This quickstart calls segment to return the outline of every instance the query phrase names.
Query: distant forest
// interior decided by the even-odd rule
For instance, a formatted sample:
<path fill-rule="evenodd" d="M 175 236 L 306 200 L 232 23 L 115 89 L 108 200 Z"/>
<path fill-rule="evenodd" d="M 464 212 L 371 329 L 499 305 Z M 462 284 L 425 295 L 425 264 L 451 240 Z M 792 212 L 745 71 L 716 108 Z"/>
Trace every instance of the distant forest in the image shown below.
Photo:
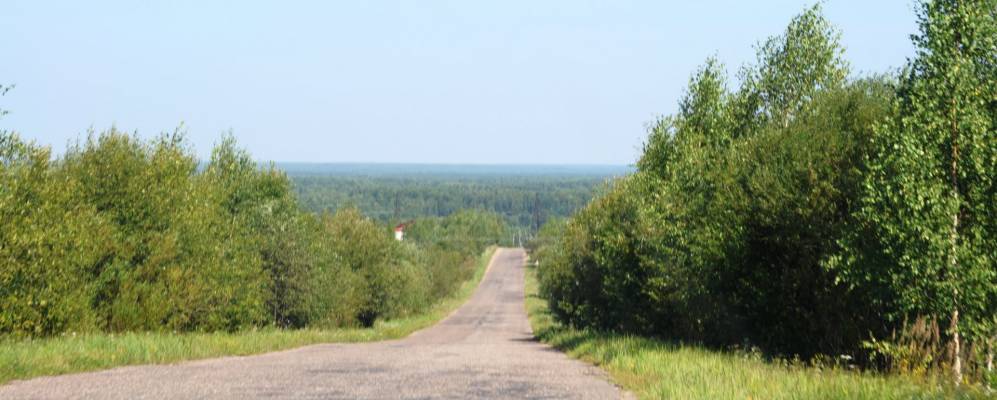
<path fill-rule="evenodd" d="M 631 169 L 621 166 L 505 166 L 370 164 L 279 164 L 292 179 L 300 202 L 304 208 L 316 212 L 337 210 L 345 206 L 355 206 L 368 216 L 377 220 L 391 223 L 432 216 L 446 216 L 463 209 L 480 209 L 494 212 L 503 216 L 512 228 L 532 232 L 552 217 L 566 217 L 582 207 L 611 179 L 627 174 Z"/>

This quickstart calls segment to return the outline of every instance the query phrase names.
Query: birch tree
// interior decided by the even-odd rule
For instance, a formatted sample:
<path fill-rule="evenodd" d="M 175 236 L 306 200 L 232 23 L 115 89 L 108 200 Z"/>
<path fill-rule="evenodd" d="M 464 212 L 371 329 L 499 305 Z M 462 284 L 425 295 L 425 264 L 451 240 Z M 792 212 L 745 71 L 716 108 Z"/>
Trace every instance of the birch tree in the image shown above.
<path fill-rule="evenodd" d="M 869 173 L 859 218 L 872 236 L 871 250 L 852 265 L 853 283 L 876 281 L 889 293 L 888 300 L 896 304 L 900 314 L 932 316 L 948 323 L 953 355 L 951 365 L 954 381 L 962 382 L 964 331 L 987 331 L 988 319 L 992 321 L 997 275 L 995 268 L 995 220 L 997 214 L 994 182 L 997 174 L 997 138 L 995 114 L 997 76 L 993 65 L 997 59 L 997 0 L 938 0 L 921 3 L 918 15 L 920 30 L 913 38 L 917 52 L 904 71 L 893 118 L 880 126 L 874 139 L 876 150 L 868 162 Z"/>

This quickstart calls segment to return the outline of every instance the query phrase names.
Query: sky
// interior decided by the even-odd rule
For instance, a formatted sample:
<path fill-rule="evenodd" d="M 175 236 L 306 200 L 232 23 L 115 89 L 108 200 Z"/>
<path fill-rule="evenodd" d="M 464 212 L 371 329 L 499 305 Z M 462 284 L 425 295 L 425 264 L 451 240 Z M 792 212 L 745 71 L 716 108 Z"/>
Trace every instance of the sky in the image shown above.
<path fill-rule="evenodd" d="M 149 138 L 182 125 L 196 153 L 205 158 L 223 133 L 230 131 L 260 161 L 515 164 L 632 164 L 639 155 L 648 122 L 674 111 L 692 72 L 710 55 L 718 56 L 733 76 L 741 65 L 754 60 L 755 44 L 781 32 L 792 17 L 814 1 L 576 1 L 570 0 L 436 1 L 88 1 L 5 0 L 0 9 L 0 83 L 17 85 L 0 100 L 0 108 L 11 112 L 0 121 L 0 127 L 59 151 L 91 130 L 101 131 L 113 127 Z M 909 36 L 917 30 L 913 0 L 826 0 L 825 15 L 841 29 L 846 55 L 856 75 L 893 71 L 914 53 Z"/>

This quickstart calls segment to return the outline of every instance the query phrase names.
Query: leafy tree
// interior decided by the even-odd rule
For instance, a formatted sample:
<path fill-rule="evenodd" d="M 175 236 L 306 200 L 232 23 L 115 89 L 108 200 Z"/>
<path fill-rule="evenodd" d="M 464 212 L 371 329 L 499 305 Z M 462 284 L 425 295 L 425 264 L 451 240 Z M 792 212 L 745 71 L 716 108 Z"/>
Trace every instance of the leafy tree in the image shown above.
<path fill-rule="evenodd" d="M 404 294 L 397 290 L 403 280 L 393 265 L 400 255 L 396 243 L 386 228 L 378 225 L 372 220 L 364 216 L 355 207 L 338 210 L 335 214 L 323 216 L 324 229 L 323 233 L 328 235 L 327 245 L 345 267 L 360 277 L 361 288 L 358 293 L 358 308 L 354 317 L 364 326 L 372 326 L 376 319 L 390 314 L 397 307 L 397 300 Z"/>
<path fill-rule="evenodd" d="M 817 4 L 794 17 L 783 34 L 767 39 L 758 49 L 758 66 L 754 69 L 747 69 L 742 72 L 743 87 L 737 98 L 740 125 L 737 131 L 737 136 L 749 134 L 764 120 L 785 127 L 819 91 L 839 87 L 843 84 L 848 73 L 848 65 L 842 57 L 844 51 L 840 43 L 840 32 L 823 16 L 821 3 Z"/>
<path fill-rule="evenodd" d="M 641 171 L 661 177 L 667 176 L 671 173 L 670 168 L 676 156 L 675 141 L 675 120 L 671 117 L 663 117 L 656 120 L 648 129 L 648 138 L 644 142 L 641 155 L 636 164 L 637 170 Z"/>
<path fill-rule="evenodd" d="M 690 80 L 687 91 L 679 103 L 679 111 L 677 117 L 678 128 L 676 140 L 687 142 L 691 146 L 706 147 L 712 150 L 721 150 L 727 147 L 732 140 L 731 133 L 730 112 L 728 108 L 728 92 L 724 66 L 714 57 L 710 57 L 693 76 Z"/>
<path fill-rule="evenodd" d="M 708 331 L 727 332 L 731 330 L 707 329 L 703 323 L 723 319 L 715 314 L 722 306 L 709 295 L 709 272 L 714 264 L 720 263 L 726 243 L 732 243 L 721 236 L 722 230 L 717 228 L 737 221 L 725 210 L 713 208 L 721 205 L 714 200 L 722 182 L 723 155 L 734 139 L 732 104 L 722 65 L 711 57 L 690 79 L 687 90 L 680 102 L 679 112 L 672 118 L 673 134 L 666 159 L 655 162 L 666 167 L 649 170 L 638 164 L 641 174 L 651 173 L 656 179 L 649 176 L 637 177 L 646 183 L 634 187 L 649 188 L 646 195 L 634 194 L 648 199 L 641 206 L 640 236 L 645 238 L 641 260 L 644 268 L 653 271 L 644 289 L 657 303 L 655 320 L 666 320 L 671 335 L 702 340 Z M 712 213 L 718 216 L 712 220 L 722 221 L 721 225 L 706 223 L 706 218 Z M 649 148 L 663 147 L 652 143 L 662 138 L 651 135 Z M 641 162 L 657 157 L 657 153 L 644 153 Z M 701 318 L 704 313 L 710 313 L 712 318 Z"/>
<path fill-rule="evenodd" d="M 0 335 L 41 336 L 67 331 L 90 331 L 96 329 L 97 317 L 89 306 L 87 272 L 92 265 L 98 262 L 106 245 L 107 227 L 92 207 L 74 202 L 74 193 L 81 188 L 78 181 L 62 173 L 51 163 L 49 150 L 22 140 L 14 133 L 0 131 L 0 219 L 4 228 L 0 230 Z"/>
<path fill-rule="evenodd" d="M 315 259 L 313 255 L 312 242 L 317 234 L 309 221 L 312 217 L 301 212 L 294 197 L 290 180 L 281 172 L 272 167 L 260 168 L 247 152 L 237 148 L 234 137 L 229 134 L 213 149 L 211 159 L 204 174 L 207 183 L 222 195 L 221 206 L 245 230 L 240 233 L 246 235 L 258 251 L 262 269 L 267 273 L 267 312 L 271 321 L 282 327 L 301 327 L 308 323 L 311 311 L 309 304 Z"/>
<path fill-rule="evenodd" d="M 470 209 L 459 211 L 445 217 L 428 217 L 415 220 L 406 226 L 405 241 L 416 245 L 416 263 L 424 268 L 429 282 L 431 297 L 437 299 L 453 292 L 463 282 L 473 275 L 475 263 L 474 257 L 484 251 L 486 247 L 504 241 L 508 236 L 505 220 L 497 214 L 487 211 Z"/>
<path fill-rule="evenodd" d="M 841 284 L 837 270 L 828 268 L 838 251 L 838 241 L 851 230 L 864 176 L 863 159 L 867 156 L 873 126 L 888 115 L 894 88 L 888 79 L 874 78 L 846 80 L 847 69 L 835 29 L 822 17 L 819 5 L 794 18 L 783 35 L 769 40 L 759 51 L 757 67 L 746 69 L 739 89 L 729 92 L 723 67 L 711 58 L 692 77 L 677 114 L 660 119 L 652 128 L 636 173 L 595 199 L 556 234 L 548 234 L 535 251 L 541 260 L 539 273 L 543 293 L 559 317 L 574 324 L 639 332 L 721 346 L 751 344 L 775 354 L 810 356 L 856 352 L 868 333 L 881 334 L 889 329 L 880 316 L 886 307 L 871 300 L 872 286 L 851 287 Z"/>
<path fill-rule="evenodd" d="M 466 209 L 444 217 L 432 217 L 419 219 L 406 227 L 406 237 L 410 240 L 429 246 L 438 246 L 444 249 L 454 251 L 466 257 L 481 253 L 486 246 L 503 241 L 507 236 L 506 222 L 497 214 L 482 210 Z"/>
<path fill-rule="evenodd" d="M 195 178 L 198 164 L 187 148 L 180 132 L 164 135 L 148 144 L 112 129 L 70 149 L 64 157 L 62 168 L 81 183 L 75 194 L 77 200 L 93 207 L 110 226 L 109 240 L 114 244 L 89 270 L 94 294 L 92 305 L 102 317 L 101 326 L 111 330 L 203 330 L 232 329 L 257 323 L 263 316 L 263 283 L 258 260 L 238 226 L 229 223 L 218 204 L 222 201 L 212 186 Z"/>
<path fill-rule="evenodd" d="M 640 238 L 638 229 L 639 213 L 637 198 L 631 195 L 631 189 L 641 183 L 635 176 L 615 183 L 605 195 L 597 197 L 585 208 L 575 215 L 565 228 L 550 244 L 560 247 L 556 250 L 542 249 L 538 277 L 553 312 L 562 319 L 578 325 L 629 331 L 646 331 L 657 322 L 649 313 L 649 299 L 642 289 L 648 273 L 641 265 L 637 251 Z"/>
<path fill-rule="evenodd" d="M 992 1 L 938 0 L 922 2 L 919 14 L 920 34 L 913 36 L 918 53 L 905 70 L 895 108 L 896 116 L 877 129 L 874 154 L 868 162 L 869 171 L 859 218 L 863 228 L 853 238 L 853 246 L 862 248 L 848 259 L 844 273 L 854 285 L 870 281 L 885 289 L 879 300 L 897 307 L 894 319 L 907 314 L 932 316 L 950 322 L 949 334 L 954 345 L 953 372 L 957 382 L 962 381 L 962 332 L 992 331 L 993 316 L 997 313 L 997 269 L 994 264 L 997 251 L 997 207 L 995 184 L 997 169 L 997 140 L 994 109 L 997 102 L 997 2 Z"/>
<path fill-rule="evenodd" d="M 434 237 L 481 239 L 435 243 L 395 242 L 387 227 L 351 208 L 320 217 L 301 209 L 288 176 L 272 167 L 261 167 L 227 135 L 213 151 L 211 161 L 202 165 L 192 153 L 181 131 L 147 140 L 112 129 L 72 145 L 62 157 L 53 159 L 49 150 L 21 140 L 16 134 L 0 131 L 0 273 L 0 336 L 39 337 L 70 331 L 202 331 L 235 330 L 252 326 L 275 325 L 281 327 L 371 325 L 377 318 L 391 318 L 423 310 L 434 301 L 448 295 L 474 272 L 474 261 L 486 244 L 504 237 L 504 219 L 493 213 L 459 212 L 428 224 L 437 226 Z"/>
<path fill-rule="evenodd" d="M 715 244 L 712 261 L 721 268 L 704 265 L 704 271 L 714 271 L 716 294 L 735 315 L 744 335 L 764 348 L 792 355 L 837 354 L 853 351 L 870 332 L 883 333 L 878 309 L 871 307 L 865 290 L 848 291 L 824 265 L 837 253 L 837 242 L 852 226 L 851 215 L 858 201 L 862 177 L 861 160 L 865 154 L 873 126 L 886 116 L 892 88 L 880 80 L 871 79 L 847 84 L 842 88 L 818 92 L 788 126 L 768 125 L 754 136 L 741 141 L 716 169 L 722 171 L 715 197 L 699 223 L 718 232 L 701 236 Z"/>

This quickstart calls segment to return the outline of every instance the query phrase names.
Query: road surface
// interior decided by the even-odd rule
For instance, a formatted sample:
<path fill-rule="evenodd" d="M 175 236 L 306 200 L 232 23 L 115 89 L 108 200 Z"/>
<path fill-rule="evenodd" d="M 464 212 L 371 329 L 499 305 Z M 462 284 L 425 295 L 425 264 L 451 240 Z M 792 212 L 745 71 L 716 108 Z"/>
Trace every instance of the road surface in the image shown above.
<path fill-rule="evenodd" d="M 436 325 L 399 340 L 358 344 L 324 344 L 253 356 L 220 358 L 174 364 L 124 367 L 103 371 L 17 381 L 0 388 L 0 399 L 45 399 L 90 398 L 102 399 L 181 398 L 259 399 L 286 398 L 315 399 L 467 399 L 471 398 L 606 399 L 620 398 L 622 394 L 597 368 L 569 358 L 548 346 L 534 341 L 524 308 L 523 268 L 525 253 L 520 249 L 500 249 L 496 253 L 479 287 L 470 300 L 453 314 Z"/>

